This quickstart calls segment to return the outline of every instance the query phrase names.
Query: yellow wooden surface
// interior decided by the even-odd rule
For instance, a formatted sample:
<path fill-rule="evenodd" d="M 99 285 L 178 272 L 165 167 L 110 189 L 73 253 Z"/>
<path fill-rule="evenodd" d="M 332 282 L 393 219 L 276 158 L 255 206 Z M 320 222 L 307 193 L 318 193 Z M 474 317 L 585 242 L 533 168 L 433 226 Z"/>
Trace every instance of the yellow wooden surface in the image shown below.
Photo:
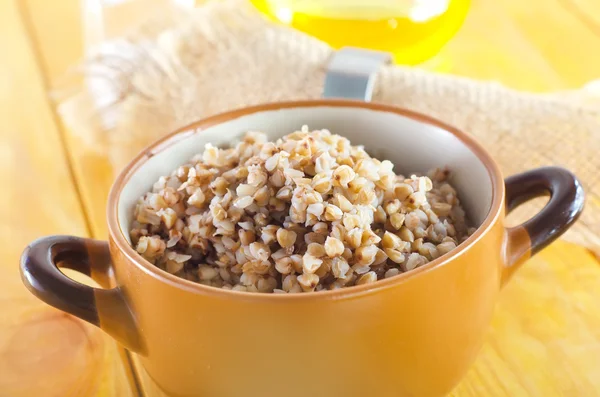
<path fill-rule="evenodd" d="M 435 59 L 427 63 L 427 67 L 478 79 L 493 80 L 517 89 L 542 92 L 578 88 L 590 80 L 599 79 L 600 53 L 597 49 L 600 42 L 600 2 L 596 0 L 472 0 L 472 7 L 464 26 Z"/>
<path fill-rule="evenodd" d="M 57 122 L 44 90 L 56 85 L 63 74 L 82 54 L 79 0 L 2 0 L 0 6 L 0 111 L 4 125 L 0 133 L 0 180 L 5 188 L 0 214 L 0 233 L 4 258 L 0 266 L 0 396 L 130 396 L 127 377 L 116 347 L 96 329 L 47 307 L 28 294 L 20 284 L 17 268 L 18 255 L 27 242 L 43 234 L 64 233 L 102 237 L 106 235 L 104 219 L 105 198 L 113 176 L 105 157 L 87 148 Z M 559 241 L 525 265 L 503 292 L 485 345 L 475 365 L 454 393 L 454 397 L 574 396 L 600 396 L 600 268 L 597 261 L 584 249 Z M 476 78 L 496 80 L 515 88 L 540 91 L 576 88 L 600 74 L 600 3 L 595 0 L 473 0 L 472 10 L 460 34 L 437 56 L 422 67 Z M 137 368 L 141 391 L 134 390 L 133 395 L 160 395 L 147 376 Z"/>
<path fill-rule="evenodd" d="M 3 193 L 0 199 L 0 232 L 2 260 L 0 266 L 0 397 L 46 396 L 51 397 L 82 396 L 129 396 L 129 388 L 116 345 L 97 328 L 47 306 L 26 291 L 21 282 L 17 265 L 21 251 L 32 240 L 44 235 L 56 233 L 69 233 L 84 236 L 89 233 L 79 197 L 66 158 L 66 151 L 51 107 L 47 99 L 43 74 L 17 3 L 11 0 L 0 1 L 0 112 L 0 181 Z"/>

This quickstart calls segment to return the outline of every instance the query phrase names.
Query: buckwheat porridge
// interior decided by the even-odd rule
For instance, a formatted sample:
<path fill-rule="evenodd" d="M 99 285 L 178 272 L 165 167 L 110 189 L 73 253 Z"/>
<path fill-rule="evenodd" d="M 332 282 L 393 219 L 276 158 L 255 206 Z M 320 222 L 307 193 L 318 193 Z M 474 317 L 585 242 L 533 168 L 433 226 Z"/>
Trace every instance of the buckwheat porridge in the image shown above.
<path fill-rule="evenodd" d="M 394 174 L 392 162 L 370 157 L 362 146 L 354 146 L 345 138 L 325 130 L 310 131 L 305 127 L 300 131 L 294 132 L 274 142 L 268 142 L 265 133 L 249 132 L 232 148 L 221 149 L 207 144 L 204 151 L 166 177 L 161 177 L 138 202 L 130 235 L 133 246 L 146 260 L 174 275 L 206 285 L 239 291 L 288 293 L 318 291 L 371 283 L 414 269 L 452 250 L 472 233 L 454 188 L 447 182 L 448 169 L 437 169 L 424 176 Z"/>

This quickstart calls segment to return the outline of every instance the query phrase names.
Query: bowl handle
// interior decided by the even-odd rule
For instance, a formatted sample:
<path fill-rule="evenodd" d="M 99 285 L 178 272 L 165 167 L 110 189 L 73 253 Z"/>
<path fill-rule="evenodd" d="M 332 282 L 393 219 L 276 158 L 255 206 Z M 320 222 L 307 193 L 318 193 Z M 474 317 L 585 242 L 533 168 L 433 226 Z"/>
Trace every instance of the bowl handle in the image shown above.
<path fill-rule="evenodd" d="M 550 200 L 540 212 L 530 219 L 518 226 L 507 228 L 507 242 L 505 248 L 505 260 L 506 266 L 503 272 L 502 279 L 503 284 L 508 280 L 516 269 L 526 260 L 538 252 L 563 234 L 577 219 L 583 210 L 585 196 L 580 181 L 568 170 L 558 167 L 542 167 L 506 178 L 505 182 L 506 190 L 506 208 L 507 214 L 521 204 L 531 199 L 542 196 L 550 195 Z"/>
<path fill-rule="evenodd" d="M 128 349 L 143 354 L 143 345 L 138 333 L 134 317 L 120 288 L 105 289 L 91 287 L 80 283 L 70 278 L 60 271 L 57 265 L 60 261 L 62 266 L 85 274 L 98 281 L 108 279 L 111 261 L 108 244 L 104 241 L 68 236 L 49 236 L 34 241 L 23 252 L 20 264 L 21 277 L 26 287 L 41 300 L 50 305 L 84 320 L 101 328 Z"/>

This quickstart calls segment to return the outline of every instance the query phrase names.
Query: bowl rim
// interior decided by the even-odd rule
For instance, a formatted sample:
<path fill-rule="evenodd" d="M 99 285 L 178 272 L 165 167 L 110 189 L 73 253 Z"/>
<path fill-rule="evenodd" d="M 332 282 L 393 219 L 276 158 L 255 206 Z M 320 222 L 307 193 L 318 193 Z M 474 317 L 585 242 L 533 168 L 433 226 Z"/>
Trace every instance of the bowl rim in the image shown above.
<path fill-rule="evenodd" d="M 123 169 L 115 180 L 109 194 L 107 208 L 107 221 L 110 240 L 131 263 L 148 275 L 179 289 L 211 297 L 249 301 L 278 301 L 322 299 L 337 299 L 354 297 L 393 287 L 419 275 L 445 265 L 461 256 L 477 243 L 494 225 L 502 213 L 505 191 L 504 181 L 498 165 L 484 148 L 471 136 L 459 129 L 427 115 L 396 106 L 344 99 L 317 99 L 313 100 L 287 101 L 268 103 L 245 107 L 213 115 L 182 127 L 156 141 L 143 150 Z M 374 283 L 315 292 L 289 294 L 261 293 L 228 290 L 204 285 L 175 276 L 153 265 L 136 252 L 126 239 L 118 218 L 118 205 L 122 190 L 132 176 L 145 162 L 158 153 L 202 130 L 248 115 L 268 111 L 305 107 L 322 107 L 359 108 L 392 113 L 409 118 L 421 123 L 431 125 L 449 132 L 455 136 L 473 152 L 485 167 L 492 183 L 492 202 L 487 215 L 478 229 L 455 249 L 418 268 Z"/>

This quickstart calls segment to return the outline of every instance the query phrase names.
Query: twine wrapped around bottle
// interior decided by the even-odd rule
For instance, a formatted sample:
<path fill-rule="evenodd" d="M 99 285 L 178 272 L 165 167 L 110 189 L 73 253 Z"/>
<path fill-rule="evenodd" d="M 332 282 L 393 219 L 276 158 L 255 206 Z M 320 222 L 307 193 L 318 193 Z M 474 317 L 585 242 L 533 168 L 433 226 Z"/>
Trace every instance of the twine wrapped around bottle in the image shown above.
<path fill-rule="evenodd" d="M 271 101 L 317 98 L 322 94 L 325 70 L 333 50 L 326 44 L 299 32 L 267 21 L 244 0 L 232 0 L 207 5 L 168 20 L 151 21 L 125 37 L 105 43 L 87 63 L 84 82 L 80 90 L 60 104 L 59 110 L 67 125 L 86 142 L 109 157 L 116 172 L 144 147 L 173 130 L 206 116 L 234 108 Z M 499 163 L 506 176 L 543 165 L 562 165 L 580 176 L 587 193 L 587 207 L 579 222 L 565 237 L 600 252 L 600 89 L 594 84 L 580 91 L 543 95 L 517 92 L 500 85 L 396 66 L 385 66 L 377 76 L 373 101 L 396 105 L 433 116 L 474 135 Z M 540 203 L 520 207 L 515 218 L 522 219 L 532 214 Z"/>

